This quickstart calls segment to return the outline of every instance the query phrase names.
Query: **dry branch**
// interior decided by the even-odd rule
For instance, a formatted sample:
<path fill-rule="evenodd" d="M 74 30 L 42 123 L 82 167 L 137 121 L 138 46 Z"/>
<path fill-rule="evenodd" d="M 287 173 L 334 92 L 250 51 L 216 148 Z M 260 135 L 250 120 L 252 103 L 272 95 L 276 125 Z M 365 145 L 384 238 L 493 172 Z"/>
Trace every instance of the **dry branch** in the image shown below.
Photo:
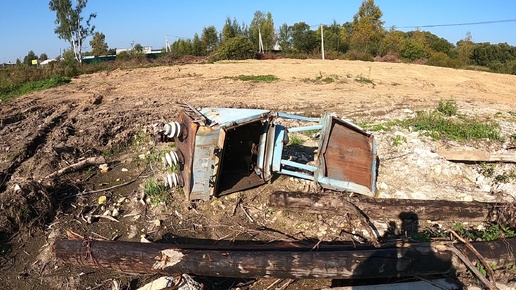
<path fill-rule="evenodd" d="M 73 171 L 79 170 L 85 167 L 95 165 L 99 165 L 105 163 L 105 158 L 102 156 L 99 156 L 95 157 L 90 157 L 76 163 L 70 165 L 52 173 L 43 178 L 44 179 L 51 179 Z"/>
<path fill-rule="evenodd" d="M 449 232 L 466 246 L 475 256 L 483 265 L 489 275 L 490 280 L 493 284 L 497 284 L 496 283 L 494 279 L 494 273 L 491 267 L 478 251 L 475 248 L 471 243 L 463 238 L 453 230 L 450 229 Z"/>

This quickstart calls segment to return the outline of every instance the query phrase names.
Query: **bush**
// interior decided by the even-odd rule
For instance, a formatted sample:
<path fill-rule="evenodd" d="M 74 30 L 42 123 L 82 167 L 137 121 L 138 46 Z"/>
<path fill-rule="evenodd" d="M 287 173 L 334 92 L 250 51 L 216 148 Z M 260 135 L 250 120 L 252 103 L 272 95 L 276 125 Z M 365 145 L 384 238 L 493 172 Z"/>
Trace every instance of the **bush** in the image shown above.
<path fill-rule="evenodd" d="M 405 40 L 400 50 L 400 56 L 411 61 L 413 61 L 426 58 L 426 54 L 422 46 L 412 40 Z"/>
<path fill-rule="evenodd" d="M 457 114 L 457 105 L 455 101 L 453 100 L 440 100 L 438 104 L 437 111 L 447 116 L 452 116 Z"/>
<path fill-rule="evenodd" d="M 255 57 L 257 59 L 262 60 L 277 59 L 281 56 L 279 54 L 270 52 L 266 52 L 264 53 L 257 53 Z"/>
<path fill-rule="evenodd" d="M 255 55 L 253 43 L 245 36 L 236 36 L 225 41 L 220 45 L 217 51 L 213 56 L 214 60 L 238 60 L 249 59 L 254 58 Z"/>
<path fill-rule="evenodd" d="M 329 52 L 325 52 L 325 59 L 332 60 L 341 59 L 345 59 L 345 54 L 342 53 L 337 51 L 327 51 Z"/>
<path fill-rule="evenodd" d="M 450 58 L 446 53 L 440 52 L 432 52 L 428 60 L 427 64 L 433 66 L 446 67 L 457 68 L 461 66 L 461 64 L 459 60 Z"/>
<path fill-rule="evenodd" d="M 389 52 L 384 56 L 379 56 L 375 57 L 375 61 L 384 62 L 399 63 L 400 61 L 400 57 L 398 53 L 393 52 Z"/>
<path fill-rule="evenodd" d="M 347 59 L 352 60 L 372 61 L 374 61 L 374 57 L 369 53 L 367 52 L 363 52 L 355 50 L 349 50 L 345 55 Z"/>

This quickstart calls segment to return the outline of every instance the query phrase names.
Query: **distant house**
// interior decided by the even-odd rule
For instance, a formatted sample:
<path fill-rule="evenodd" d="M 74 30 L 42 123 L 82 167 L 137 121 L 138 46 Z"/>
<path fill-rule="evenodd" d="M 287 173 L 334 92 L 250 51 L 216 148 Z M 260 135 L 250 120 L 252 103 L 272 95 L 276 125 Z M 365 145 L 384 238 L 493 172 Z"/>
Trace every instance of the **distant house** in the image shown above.
<path fill-rule="evenodd" d="M 41 66 L 46 65 L 50 64 L 49 63 L 57 61 L 57 59 L 48 59 L 43 61 L 42 61 L 39 63 Z"/>
<path fill-rule="evenodd" d="M 150 46 L 145 46 L 142 51 L 147 57 L 151 58 L 155 58 L 161 56 L 162 52 L 162 50 L 160 49 L 154 49 Z M 133 50 L 128 48 L 124 48 L 118 49 L 117 47 L 116 51 L 116 55 L 118 55 L 122 52 L 127 51 L 125 52 L 130 52 Z"/>
<path fill-rule="evenodd" d="M 116 59 L 116 55 L 102 55 L 100 56 L 86 56 L 82 58 L 82 62 L 86 64 L 95 63 L 99 63 L 107 61 L 112 61 Z"/>

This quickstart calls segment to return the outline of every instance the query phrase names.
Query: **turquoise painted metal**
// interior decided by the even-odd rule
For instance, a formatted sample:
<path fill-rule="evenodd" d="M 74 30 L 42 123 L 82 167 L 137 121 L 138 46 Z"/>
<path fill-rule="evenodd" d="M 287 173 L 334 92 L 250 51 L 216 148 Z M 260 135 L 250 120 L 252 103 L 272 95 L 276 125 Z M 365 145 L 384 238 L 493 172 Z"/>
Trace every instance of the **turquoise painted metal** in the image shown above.
<path fill-rule="evenodd" d="M 340 191 L 353 192 L 373 197 L 375 192 L 377 173 L 377 157 L 374 136 L 348 120 L 344 120 L 333 114 L 326 113 L 320 119 L 283 113 L 273 113 L 269 110 L 257 109 L 222 108 L 203 108 L 198 110 L 186 104 L 176 121 L 181 130 L 175 130 L 174 140 L 184 163 L 181 167 L 181 178 L 184 191 L 191 200 L 207 200 L 212 196 L 216 197 L 262 185 L 270 180 L 274 174 L 284 174 L 303 179 L 311 180 L 317 183 L 323 188 Z M 284 150 L 289 138 L 289 133 L 299 132 L 318 131 L 319 140 L 316 157 L 308 162 L 296 162 L 284 159 Z M 288 128 L 281 124 L 281 119 L 290 119 L 309 123 L 305 126 L 293 127 Z"/>

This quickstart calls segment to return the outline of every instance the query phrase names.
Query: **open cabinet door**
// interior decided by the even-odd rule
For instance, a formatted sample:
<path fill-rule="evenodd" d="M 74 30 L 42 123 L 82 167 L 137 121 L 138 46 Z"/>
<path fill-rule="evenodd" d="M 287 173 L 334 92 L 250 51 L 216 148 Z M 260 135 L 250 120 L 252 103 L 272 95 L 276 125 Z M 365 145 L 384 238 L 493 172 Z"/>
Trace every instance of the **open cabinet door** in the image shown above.
<path fill-rule="evenodd" d="M 322 187 L 335 190 L 345 191 L 349 191 L 374 197 L 377 172 L 377 157 L 374 136 L 350 122 L 338 118 L 327 113 L 322 120 L 323 126 L 321 134 L 318 157 L 318 167 L 316 179 Z"/>

